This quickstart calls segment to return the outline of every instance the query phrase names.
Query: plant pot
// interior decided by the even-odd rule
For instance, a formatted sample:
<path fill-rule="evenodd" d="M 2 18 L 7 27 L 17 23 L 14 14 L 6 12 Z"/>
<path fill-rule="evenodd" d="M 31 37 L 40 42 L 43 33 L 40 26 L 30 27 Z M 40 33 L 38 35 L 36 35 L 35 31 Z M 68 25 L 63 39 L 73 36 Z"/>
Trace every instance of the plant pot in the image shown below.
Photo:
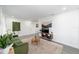
<path fill-rule="evenodd" d="M 1 47 L 0 50 L 0 54 L 2 54 L 3 49 Z"/>
<path fill-rule="evenodd" d="M 8 46 L 4 49 L 0 49 L 1 50 L 1 54 L 8 54 L 10 49 L 12 48 L 13 44 L 12 42 L 12 44 Z"/>

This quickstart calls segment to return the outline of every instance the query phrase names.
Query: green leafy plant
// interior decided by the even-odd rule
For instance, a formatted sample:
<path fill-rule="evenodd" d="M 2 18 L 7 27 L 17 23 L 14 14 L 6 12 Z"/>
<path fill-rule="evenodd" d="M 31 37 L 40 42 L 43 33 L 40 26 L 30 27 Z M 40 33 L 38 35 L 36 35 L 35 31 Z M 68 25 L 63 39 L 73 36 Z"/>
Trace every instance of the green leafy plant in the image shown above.
<path fill-rule="evenodd" d="M 0 48 L 5 48 L 12 43 L 13 43 L 14 38 L 12 34 L 4 34 L 6 35 L 1 35 L 0 38 Z"/>

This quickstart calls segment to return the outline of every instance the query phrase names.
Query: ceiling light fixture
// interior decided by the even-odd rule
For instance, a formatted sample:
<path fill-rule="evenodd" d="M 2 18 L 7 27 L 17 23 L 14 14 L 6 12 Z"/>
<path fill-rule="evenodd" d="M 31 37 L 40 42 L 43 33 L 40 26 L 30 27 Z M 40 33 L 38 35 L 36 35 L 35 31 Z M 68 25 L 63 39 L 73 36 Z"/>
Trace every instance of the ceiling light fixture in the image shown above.
<path fill-rule="evenodd" d="M 68 8 L 64 7 L 63 6 L 62 10 L 66 10 Z"/>

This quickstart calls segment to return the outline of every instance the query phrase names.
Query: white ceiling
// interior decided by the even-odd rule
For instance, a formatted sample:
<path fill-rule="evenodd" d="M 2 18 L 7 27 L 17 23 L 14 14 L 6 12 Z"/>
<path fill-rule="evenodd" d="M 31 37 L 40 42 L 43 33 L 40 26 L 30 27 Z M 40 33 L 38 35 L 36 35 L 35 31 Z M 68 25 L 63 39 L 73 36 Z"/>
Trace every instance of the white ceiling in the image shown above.
<path fill-rule="evenodd" d="M 53 15 L 51 16 L 61 13 L 66 12 L 71 10 L 78 9 L 79 7 L 79 6 L 75 5 L 69 5 L 71 6 L 67 5 L 4 5 L 0 7 L 3 7 L 3 12 L 4 12 L 9 16 L 13 16 L 17 18 L 23 19 L 27 20 L 26 19 L 36 20 L 40 18 L 47 17 Z M 66 10 L 64 10 L 62 9 L 66 8 Z"/>

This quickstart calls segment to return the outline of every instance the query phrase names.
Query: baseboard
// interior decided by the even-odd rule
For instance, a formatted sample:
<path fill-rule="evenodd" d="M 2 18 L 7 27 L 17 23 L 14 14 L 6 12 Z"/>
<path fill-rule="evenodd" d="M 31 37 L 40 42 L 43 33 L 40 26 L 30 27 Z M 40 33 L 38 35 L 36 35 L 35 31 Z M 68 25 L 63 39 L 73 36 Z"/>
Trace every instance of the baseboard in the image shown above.
<path fill-rule="evenodd" d="M 79 48 L 68 45 L 58 41 L 54 40 L 51 40 L 54 42 L 59 44 L 68 46 L 72 48 L 79 49 Z"/>

